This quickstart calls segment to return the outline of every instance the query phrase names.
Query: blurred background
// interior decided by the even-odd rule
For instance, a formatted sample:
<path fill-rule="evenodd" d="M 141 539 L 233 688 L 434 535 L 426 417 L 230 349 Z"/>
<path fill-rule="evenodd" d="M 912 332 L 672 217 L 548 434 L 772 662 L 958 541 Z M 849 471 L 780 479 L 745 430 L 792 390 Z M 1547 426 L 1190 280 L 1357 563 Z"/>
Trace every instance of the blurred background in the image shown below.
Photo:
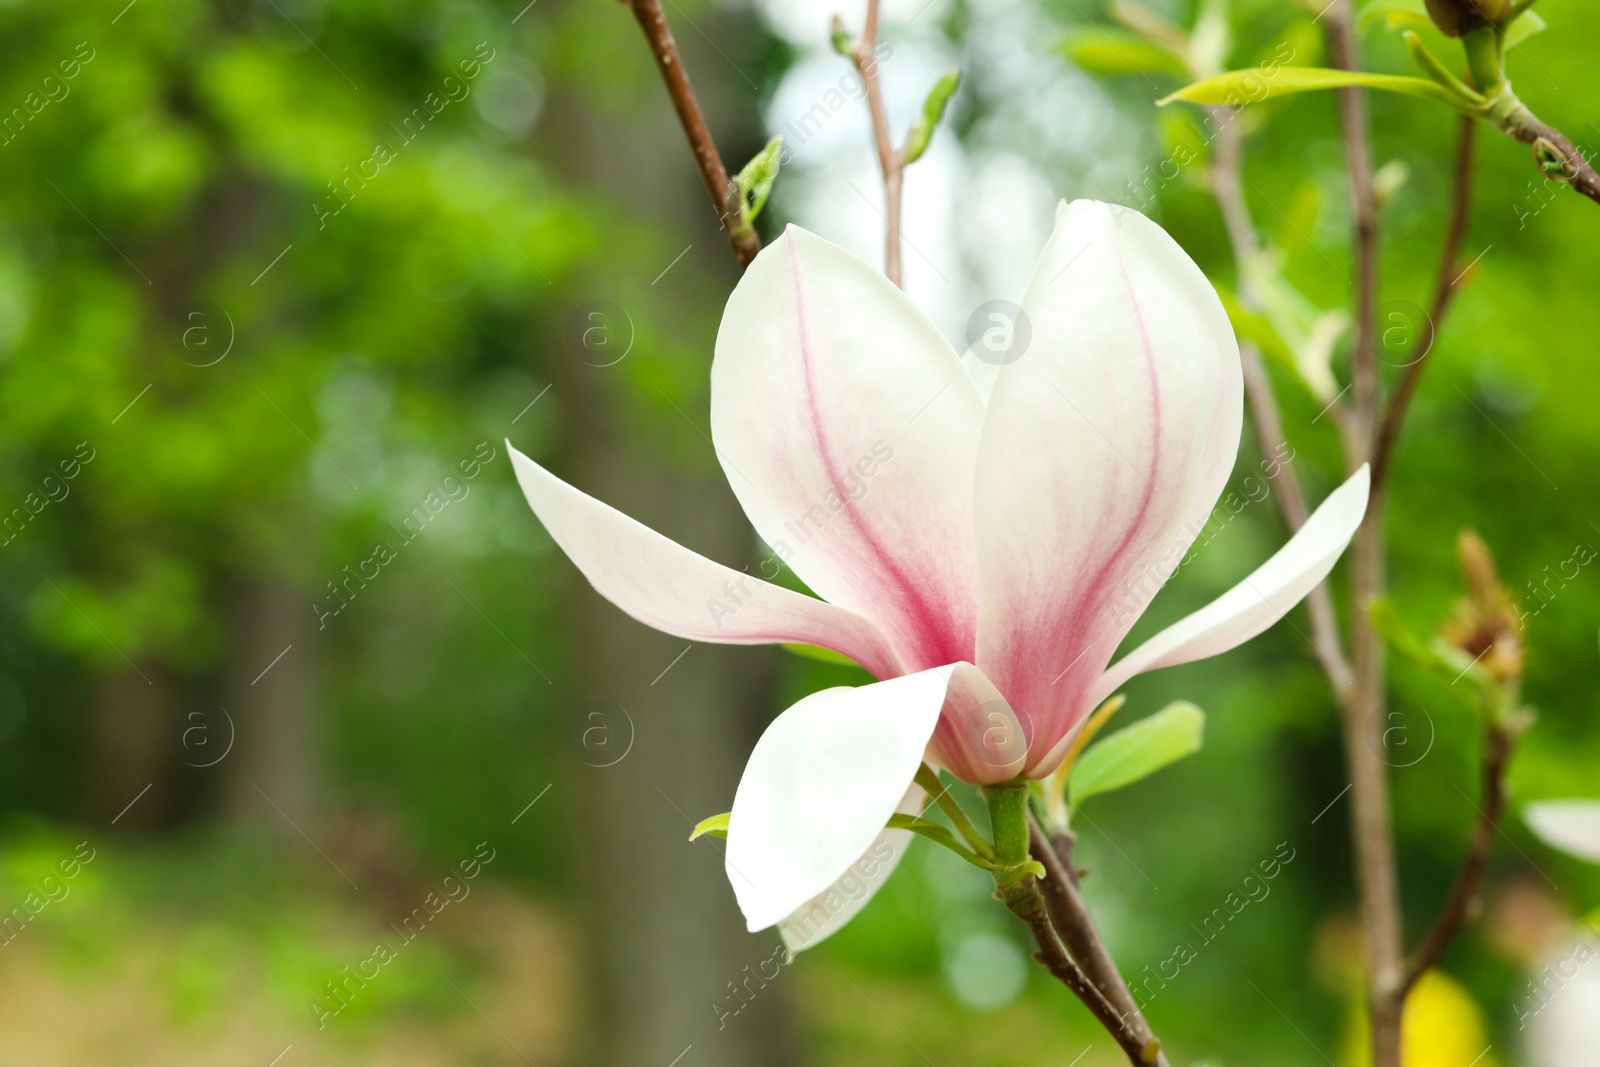
<path fill-rule="evenodd" d="M 608 0 L 10 0 L 0 4 L 0 912 L 0 1064 L 578 1064 L 617 1065 L 1115 1064 L 1117 1052 L 1070 997 L 1027 961 L 1022 936 L 976 871 L 920 841 L 881 895 L 842 934 L 785 965 L 775 933 L 745 934 L 714 842 L 686 843 L 693 822 L 728 808 L 741 766 L 764 722 L 803 693 L 863 676 L 773 650 L 690 645 L 635 624 L 590 592 L 521 502 L 505 452 L 507 438 L 575 484 L 701 552 L 737 567 L 765 556 L 722 481 L 707 433 L 707 371 L 720 309 L 737 273 L 630 11 Z M 1453 540 L 1463 526 L 1481 530 L 1531 617 L 1528 698 L 1542 713 L 1513 765 L 1514 802 L 1488 872 L 1487 907 L 1426 987 L 1434 1066 L 1594 1064 L 1540 1049 L 1539 968 L 1573 949 L 1577 917 L 1600 903 L 1600 875 L 1537 844 L 1515 814 L 1526 799 L 1600 794 L 1596 548 L 1600 543 L 1597 207 L 1539 180 L 1524 149 L 1483 130 L 1467 254 L 1476 258 L 1403 437 L 1393 488 L 1393 594 L 1414 631 L 1431 633 L 1459 591 Z M 1184 696 L 1209 712 L 1205 750 L 1140 786 L 1086 803 L 1079 826 L 1088 898 L 1177 1064 L 1355 1065 L 1360 965 L 1336 716 L 1295 615 L 1237 653 L 1132 682 L 1128 720 Z M 1152 106 L 1182 81 L 1120 55 L 1098 0 L 885 0 L 883 77 L 893 126 L 903 132 L 940 71 L 966 72 L 946 123 L 907 178 L 906 287 L 954 340 L 980 302 L 1019 295 L 1062 196 L 1130 202 L 1159 218 L 1222 287 L 1236 276 L 1202 161 L 1164 172 L 1178 144 L 1197 144 L 1198 114 Z M 781 132 L 791 152 L 761 226 L 796 222 L 879 262 L 882 199 L 859 84 L 827 43 L 830 14 L 859 27 L 861 0 L 668 0 L 665 9 L 730 168 Z M 1259 226 L 1311 307 L 1348 301 L 1347 202 L 1331 97 L 1307 94 L 1246 112 L 1245 187 Z M 1389 758 L 1412 939 L 1442 901 L 1475 813 L 1477 737 L 1444 686 L 1400 665 L 1394 675 Z M 1373 98 L 1376 162 L 1391 165 L 1382 297 L 1408 315 L 1432 290 L 1455 122 L 1421 100 Z M 1580 143 L 1600 143 L 1593 89 L 1600 16 L 1578 0 L 1543 0 L 1551 31 L 1523 44 L 1510 66 L 1528 103 Z M 1286 537 L 1248 439 L 1234 480 L 1247 502 L 1193 553 L 1132 640 L 1208 600 L 1257 565 Z M 1312 14 L 1287 0 L 1234 0 L 1229 65 L 1249 66 L 1289 45 L 1298 64 L 1321 62 Z M 1317 501 L 1340 479 L 1336 432 L 1313 397 L 1275 366 L 1297 471 Z M 1378 22 L 1365 32 L 1370 65 L 1403 72 L 1404 46 Z M 1282 869 L 1242 910 L 1225 903 L 1272 858 Z M 1155 7 L 1187 26 L 1188 3 Z"/>

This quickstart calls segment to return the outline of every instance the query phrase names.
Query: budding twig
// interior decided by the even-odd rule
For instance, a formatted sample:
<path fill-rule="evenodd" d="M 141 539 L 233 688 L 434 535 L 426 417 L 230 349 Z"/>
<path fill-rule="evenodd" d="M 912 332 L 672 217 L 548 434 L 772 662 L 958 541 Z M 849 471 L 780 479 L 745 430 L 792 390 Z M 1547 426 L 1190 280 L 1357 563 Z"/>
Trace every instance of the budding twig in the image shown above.
<path fill-rule="evenodd" d="M 1434 966 L 1469 917 L 1506 800 L 1505 778 L 1507 766 L 1515 746 L 1515 728 L 1493 723 L 1487 730 L 1483 760 L 1481 804 L 1472 839 L 1451 892 L 1440 914 L 1407 966 L 1403 990 L 1408 991 L 1428 969 Z"/>
<path fill-rule="evenodd" d="M 1221 127 L 1212 163 L 1212 188 L 1240 271 L 1242 300 L 1253 306 L 1257 298 L 1246 280 L 1246 266 L 1259 255 L 1257 236 L 1242 192 L 1241 152 L 1243 131 L 1238 123 L 1228 122 Z M 1242 369 L 1247 400 L 1259 447 L 1264 454 L 1279 455 L 1286 438 L 1272 386 L 1256 346 L 1246 341 L 1240 345 Z M 1327 583 L 1320 583 L 1306 598 L 1312 628 L 1311 645 L 1335 693 L 1342 693 L 1351 684 L 1351 670 L 1345 655 Z M 1283 487 L 1276 495 L 1278 506 L 1291 533 L 1298 531 L 1310 517 L 1305 493 L 1292 466 L 1285 463 L 1278 475 Z M 1336 398 L 1331 406 L 1342 418 L 1344 413 Z"/>
<path fill-rule="evenodd" d="M 1364 607 L 1383 592 L 1384 494 L 1376 490 L 1355 539 L 1351 571 L 1352 609 L 1351 639 L 1353 678 L 1340 703 L 1344 747 L 1352 781 L 1352 832 L 1370 970 L 1369 1009 L 1374 1067 L 1400 1067 L 1403 959 L 1399 889 L 1390 816 L 1387 772 L 1382 759 L 1382 720 L 1385 695 L 1383 649 Z M 1353 467 L 1369 460 L 1379 397 L 1374 335 L 1378 268 L 1378 205 L 1374 194 L 1369 125 L 1363 89 L 1349 85 L 1338 90 L 1354 227 L 1355 288 L 1355 342 L 1352 355 L 1353 415 L 1345 425 L 1346 466 Z M 1351 72 L 1360 69 L 1353 0 L 1334 0 L 1323 22 L 1334 66 Z"/>
<path fill-rule="evenodd" d="M 701 111 L 673 37 L 658 0 L 625 0 L 629 5 L 647 40 L 672 102 L 689 142 L 709 195 L 741 268 L 748 267 L 760 250 L 760 241 L 752 229 L 740 226 L 739 193 L 731 181 Z"/>
<path fill-rule="evenodd" d="M 866 17 L 861 36 L 848 55 L 863 83 L 871 117 L 875 144 L 885 191 L 885 274 L 897 287 L 902 284 L 902 242 L 900 226 L 903 177 L 905 161 L 902 153 L 893 146 L 877 68 L 878 62 L 875 52 L 878 31 L 880 0 L 868 0 Z"/>
<path fill-rule="evenodd" d="M 1454 168 L 1452 204 L 1441 253 L 1438 278 L 1427 321 L 1423 325 L 1417 356 L 1404 369 L 1385 408 L 1374 440 L 1372 463 L 1372 484 L 1375 492 L 1381 492 L 1402 423 L 1433 348 L 1440 326 L 1462 277 L 1457 265 L 1466 231 L 1472 196 L 1472 174 L 1476 125 L 1474 118 L 1462 116 Z"/>

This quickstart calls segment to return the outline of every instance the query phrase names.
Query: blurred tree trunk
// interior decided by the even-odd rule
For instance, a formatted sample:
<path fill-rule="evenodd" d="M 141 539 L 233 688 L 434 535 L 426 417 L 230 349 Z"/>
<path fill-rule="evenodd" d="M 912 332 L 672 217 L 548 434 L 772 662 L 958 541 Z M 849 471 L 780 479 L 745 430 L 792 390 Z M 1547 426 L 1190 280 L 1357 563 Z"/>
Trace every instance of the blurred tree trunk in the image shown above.
<path fill-rule="evenodd" d="M 171 798 L 171 748 L 174 683 L 169 669 L 147 657 L 140 666 L 118 664 L 103 675 L 96 692 L 96 726 L 93 759 L 95 785 L 91 792 L 93 816 L 98 822 L 116 820 L 119 828 L 159 825 L 167 816 Z"/>
<path fill-rule="evenodd" d="M 572 664 L 567 741 L 573 750 L 579 904 L 585 923 L 590 988 L 588 1030 L 579 1061 L 599 1067 L 665 1067 L 692 1045 L 683 1067 L 779 1067 L 797 1062 L 787 1021 L 785 980 L 749 981 L 748 1006 L 721 1020 L 714 1004 L 738 1006 L 728 984 L 746 982 L 779 943 L 775 933 L 747 934 L 724 872 L 720 841 L 687 842 L 694 821 L 728 809 L 744 762 L 773 706 L 776 654 L 769 650 L 694 644 L 642 627 L 593 593 L 574 573 L 570 592 Z M 639 291 L 666 264 L 626 262 L 602 252 L 599 271 L 561 298 L 547 350 L 565 432 L 560 473 L 591 494 L 718 561 L 739 565 L 754 558 L 751 529 L 708 452 L 702 469 L 686 472 L 637 414 L 663 405 L 624 365 L 599 368 L 585 364 L 563 344 L 564 315 L 586 301 Z M 677 266 L 672 287 L 707 301 L 703 375 L 709 372 L 716 298 L 737 281 L 737 270 L 642 38 L 634 53 L 615 56 L 648 91 L 630 125 L 596 113 L 577 91 L 556 89 L 538 138 L 540 152 L 572 183 L 622 205 L 627 216 L 649 215 L 694 242 L 698 254 Z M 759 132 L 749 88 L 701 37 L 683 25 L 679 41 L 702 102 L 729 157 L 760 146 Z M 613 737 L 603 757 L 581 747 L 589 710 L 624 709 L 607 724 Z M 721 284 L 694 278 L 696 260 L 726 272 Z M 627 741 L 631 720 L 632 749 L 615 766 L 593 766 L 617 758 Z M 633 25 L 627 6 L 613 5 L 609 16 Z M 704 401 L 686 413 L 704 426 Z M 711 27 L 726 49 L 729 35 Z M 615 273 L 636 279 L 619 286 Z"/>
<path fill-rule="evenodd" d="M 296 832 L 284 816 L 299 822 L 314 812 L 317 747 L 313 725 L 315 628 L 308 598 L 284 577 L 241 578 L 232 591 L 230 608 L 232 644 L 228 666 L 226 716 L 218 714 L 204 724 L 203 744 L 184 744 L 184 762 L 196 767 L 217 760 L 214 771 L 225 778 L 222 803 L 224 817 L 278 829 L 292 837 Z M 222 759 L 221 750 L 232 735 L 233 749 Z"/>

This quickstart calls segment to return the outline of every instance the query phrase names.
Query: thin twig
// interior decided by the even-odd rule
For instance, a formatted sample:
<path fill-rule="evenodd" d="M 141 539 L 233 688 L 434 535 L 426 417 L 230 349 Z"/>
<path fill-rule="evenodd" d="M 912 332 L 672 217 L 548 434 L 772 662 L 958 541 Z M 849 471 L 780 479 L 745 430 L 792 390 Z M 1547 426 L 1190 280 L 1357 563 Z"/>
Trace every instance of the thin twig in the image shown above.
<path fill-rule="evenodd" d="M 878 61 L 875 53 L 879 20 L 880 0 L 868 0 L 867 13 L 861 37 L 850 53 L 850 57 L 863 83 L 872 121 L 874 140 L 884 184 L 886 225 L 885 244 L 885 274 L 898 287 L 902 282 L 901 198 L 904 168 L 904 155 L 892 143 L 886 109 L 878 76 Z"/>
<path fill-rule="evenodd" d="M 1600 176 L 1585 155 L 1564 134 L 1536 117 L 1525 106 L 1498 127 L 1507 135 L 1516 140 L 1560 157 L 1565 167 L 1560 173 L 1544 172 L 1547 177 L 1566 182 L 1581 194 L 1600 203 Z"/>
<path fill-rule="evenodd" d="M 1452 890 L 1433 926 L 1416 951 L 1406 969 L 1404 988 L 1407 992 L 1424 973 L 1436 964 L 1470 915 L 1506 799 L 1505 773 L 1516 742 L 1514 733 L 1499 725 L 1490 727 L 1486 734 L 1482 773 L 1481 798 L 1475 830 Z"/>
<path fill-rule="evenodd" d="M 681 124 L 687 136 L 708 193 L 741 267 L 748 267 L 760 250 L 760 241 L 752 229 L 740 227 L 738 195 L 707 126 L 671 32 L 658 0 L 626 0 L 645 35 Z"/>
<path fill-rule="evenodd" d="M 1106 999 L 1143 1048 L 1147 1048 L 1154 1035 L 1099 935 L 1088 910 L 1077 890 L 1070 867 L 1071 857 L 1059 853 L 1029 814 L 1030 854 L 1045 867 L 1047 875 L 1040 885 L 1051 923 L 1066 948 L 1088 978 Z M 1166 1058 L 1158 1053 L 1154 1063 L 1159 1067 L 1166 1067 Z"/>
<path fill-rule="evenodd" d="M 1384 504 L 1382 491 L 1374 491 L 1355 539 L 1352 569 L 1352 682 L 1342 703 L 1344 744 L 1352 781 L 1352 831 L 1371 979 L 1369 1002 L 1374 1067 L 1399 1067 L 1403 974 L 1403 944 L 1386 769 L 1381 756 L 1384 667 L 1382 644 L 1367 614 L 1367 605 L 1383 591 Z M 1377 412 L 1378 386 L 1374 333 L 1378 270 L 1378 207 L 1374 190 L 1368 119 L 1363 89 L 1353 86 L 1338 89 L 1339 109 L 1350 184 L 1356 276 L 1354 349 L 1352 355 L 1352 416 L 1346 424 L 1345 447 L 1347 464 L 1353 468 L 1370 460 Z M 1360 68 L 1352 0 L 1335 0 L 1324 18 L 1330 54 L 1336 67 L 1353 72 Z"/>
<path fill-rule="evenodd" d="M 1441 253 L 1437 282 L 1426 322 L 1422 326 L 1419 348 L 1415 357 L 1404 369 L 1384 410 L 1373 447 L 1372 478 L 1375 489 L 1381 489 L 1388 471 L 1389 462 L 1410 403 L 1427 365 L 1445 315 L 1460 282 L 1458 263 L 1467 228 L 1471 202 L 1476 120 L 1464 115 L 1460 121 L 1454 169 L 1452 202 Z"/>
<path fill-rule="evenodd" d="M 1017 899 L 1006 899 L 1007 905 L 1029 928 L 1039 948 L 1033 957 L 1084 1003 L 1136 1067 L 1149 1067 L 1160 1056 L 1158 1040 L 1141 1038 L 1125 1018 L 1087 977 L 1065 950 L 1052 925 L 1036 882 L 1027 883 L 1030 891 L 1016 894 Z"/>
<path fill-rule="evenodd" d="M 1222 122 L 1213 158 L 1212 186 L 1238 266 L 1241 297 L 1247 306 L 1255 307 L 1259 302 L 1248 277 L 1249 265 L 1259 256 L 1259 246 L 1243 193 L 1241 154 L 1243 131 L 1237 122 Z M 1245 390 L 1259 447 L 1264 456 L 1281 456 L 1286 439 L 1273 389 L 1256 345 L 1247 342 L 1240 345 Z M 1351 670 L 1344 653 L 1328 584 L 1320 583 L 1307 597 L 1312 647 L 1335 693 L 1342 693 L 1351 683 Z M 1293 466 L 1285 462 L 1278 471 L 1279 491 L 1275 494 L 1278 506 L 1291 533 L 1298 531 L 1310 517 L 1306 496 Z"/>

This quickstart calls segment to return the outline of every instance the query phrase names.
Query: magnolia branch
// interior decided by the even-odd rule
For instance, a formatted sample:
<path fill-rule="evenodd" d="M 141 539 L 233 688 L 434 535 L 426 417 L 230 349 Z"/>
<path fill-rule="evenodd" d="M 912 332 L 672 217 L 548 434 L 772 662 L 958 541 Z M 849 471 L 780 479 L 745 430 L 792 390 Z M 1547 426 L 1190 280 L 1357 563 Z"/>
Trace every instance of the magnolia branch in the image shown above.
<path fill-rule="evenodd" d="M 1344 744 L 1352 782 L 1352 831 L 1370 969 L 1369 1003 L 1374 1067 L 1399 1067 L 1403 994 L 1403 944 L 1386 769 L 1381 757 L 1384 671 L 1382 643 L 1367 614 L 1367 606 L 1383 589 L 1384 493 L 1375 485 L 1367 513 L 1355 537 L 1352 571 L 1352 666 L 1355 675 L 1342 703 Z M 1352 86 L 1338 89 L 1340 119 L 1349 174 L 1355 266 L 1355 340 L 1352 361 L 1353 412 L 1345 433 L 1347 462 L 1352 468 L 1370 459 L 1378 400 L 1378 378 L 1373 336 L 1378 272 L 1378 206 L 1374 189 L 1368 122 L 1363 89 Z M 1336 0 L 1325 16 L 1326 34 L 1334 65 L 1349 72 L 1360 69 L 1352 0 Z"/>
<path fill-rule="evenodd" d="M 849 57 L 862 80 L 871 116 L 875 144 L 885 191 L 885 274 L 898 287 L 902 282 L 901 202 L 905 159 L 904 153 L 893 146 L 877 68 L 878 62 L 875 52 L 878 31 L 880 0 L 868 0 L 867 12 L 860 40 L 849 51 Z"/>
<path fill-rule="evenodd" d="M 1439 916 L 1410 961 L 1405 973 L 1402 997 L 1428 969 L 1435 965 L 1470 915 L 1506 799 L 1505 779 L 1507 766 L 1515 746 L 1515 732 L 1511 729 L 1497 724 L 1489 728 L 1485 737 L 1480 804 L 1473 836 L 1452 890 Z"/>
<path fill-rule="evenodd" d="M 1025 884 L 1030 891 L 1006 902 L 1008 906 L 1029 928 L 1040 950 L 1033 957 L 1079 998 L 1113 1038 L 1135 1067 L 1148 1067 L 1159 1058 L 1159 1042 L 1152 1038 L 1141 1039 L 1129 1022 L 1089 979 L 1064 949 L 1049 918 L 1044 900 L 1036 884 L 1031 879 Z"/>
<path fill-rule="evenodd" d="M 1382 491 L 1393 450 L 1410 403 L 1426 367 L 1444 317 L 1461 280 L 1458 264 L 1466 232 L 1472 197 L 1472 179 L 1476 126 L 1474 118 L 1463 116 L 1460 123 L 1457 150 L 1453 168 L 1453 188 L 1451 208 L 1440 258 L 1438 280 L 1422 331 L 1416 357 L 1404 369 L 1384 410 L 1373 447 L 1372 472 L 1374 493 Z"/>
<path fill-rule="evenodd" d="M 1540 120 L 1520 103 L 1509 116 L 1494 123 L 1508 136 L 1532 147 L 1547 176 L 1567 183 L 1576 191 L 1594 201 L 1600 202 L 1600 176 L 1585 155 L 1560 131 Z"/>
<path fill-rule="evenodd" d="M 1248 266 L 1259 256 L 1259 246 L 1242 190 L 1241 152 L 1243 132 L 1238 123 L 1222 119 L 1213 159 L 1211 183 L 1239 270 L 1241 299 L 1253 308 L 1258 301 L 1248 280 Z M 1257 346 L 1247 342 L 1240 345 L 1244 385 L 1259 448 L 1265 455 L 1279 455 L 1286 440 L 1275 396 Z M 1351 683 L 1351 670 L 1344 653 L 1328 585 L 1320 583 L 1307 597 L 1312 647 L 1335 692 L 1342 693 Z M 1285 463 L 1278 475 L 1282 485 L 1275 498 L 1291 534 L 1298 531 L 1310 517 L 1306 496 L 1293 467 Z"/>
<path fill-rule="evenodd" d="M 657 0 L 625 0 L 629 5 L 647 40 L 681 124 L 686 134 L 708 193 L 741 267 L 748 267 L 760 250 L 760 241 L 752 229 L 740 227 L 739 194 L 732 182 L 707 126 L 668 24 Z"/>
<path fill-rule="evenodd" d="M 1159 1051 L 1159 1044 L 1105 946 L 1077 889 L 1071 870 L 1071 855 L 1060 853 L 1029 814 L 1030 853 L 1048 872 L 1040 885 L 1051 924 L 1068 951 L 1087 977 L 1116 1012 L 1120 1023 L 1138 1042 L 1142 1056 L 1153 1044 L 1158 1051 L 1152 1061 L 1158 1067 L 1166 1067 L 1167 1060 Z"/>

